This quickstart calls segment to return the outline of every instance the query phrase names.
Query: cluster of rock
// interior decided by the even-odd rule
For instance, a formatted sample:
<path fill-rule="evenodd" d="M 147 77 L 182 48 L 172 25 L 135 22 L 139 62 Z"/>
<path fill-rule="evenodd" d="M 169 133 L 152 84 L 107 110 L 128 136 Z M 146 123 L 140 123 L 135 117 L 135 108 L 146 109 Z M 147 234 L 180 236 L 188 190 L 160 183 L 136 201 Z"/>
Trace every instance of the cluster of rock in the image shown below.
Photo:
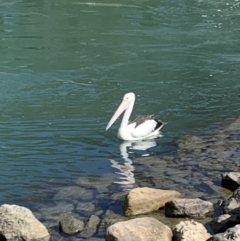
<path fill-rule="evenodd" d="M 136 241 L 141 240 L 148 241 L 152 240 L 171 241 L 196 241 L 221 241 L 240 240 L 240 201 L 240 173 L 236 172 L 231 172 L 222 174 L 222 185 L 230 189 L 237 188 L 229 199 L 221 203 L 221 205 L 225 213 L 209 222 L 210 231 L 206 229 L 203 224 L 193 219 L 199 219 L 213 216 L 214 206 L 211 202 L 196 198 L 191 199 L 187 198 L 181 198 L 182 195 L 178 192 L 173 190 L 164 190 L 145 187 L 132 189 L 126 196 L 124 201 L 123 208 L 124 213 L 128 220 L 124 221 L 117 219 L 112 223 L 106 224 L 106 231 L 105 236 L 107 241 Z M 29 209 L 15 205 L 9 205 L 5 204 L 0 207 L 0 236 L 3 240 L 50 241 L 50 236 L 45 226 L 37 220 Z M 85 226 L 83 221 L 75 217 L 65 215 L 59 223 L 59 230 L 67 234 L 75 234 L 80 232 L 82 238 L 87 238 L 96 233 L 100 221 L 99 217 L 92 215 Z M 155 218 L 151 217 L 151 213 L 164 207 L 165 216 L 170 217 L 177 217 L 181 220 L 175 226 L 171 228 Z M 136 217 L 136 215 L 145 215 L 147 216 Z M 215 235 L 211 235 L 214 231 Z"/>
<path fill-rule="evenodd" d="M 108 192 L 108 186 L 101 183 L 97 180 L 92 183 L 87 182 L 85 188 L 83 178 L 79 181 L 81 185 L 63 188 L 54 197 L 54 202 L 62 202 L 62 205 L 43 208 L 36 212 L 38 220 L 28 208 L 15 205 L 0 205 L 0 240 L 38 241 L 61 240 L 65 236 L 69 240 L 104 241 L 103 236 L 108 241 L 148 240 L 175 241 L 221 241 L 240 240 L 240 172 L 223 173 L 226 169 L 239 170 L 239 156 L 235 154 L 239 152 L 239 142 L 240 118 L 210 140 L 204 140 L 195 136 L 190 137 L 180 142 L 178 150 L 178 163 L 172 157 L 152 161 L 150 166 L 145 158 L 142 172 L 153 173 L 153 170 L 164 170 L 169 178 L 155 173 L 152 178 L 156 189 L 146 187 L 130 189 L 123 202 L 123 210 L 124 216 L 111 212 L 111 205 L 106 212 L 96 209 L 94 203 L 98 197 L 103 199 L 104 193 Z M 226 200 L 220 201 L 217 206 L 214 196 L 209 202 L 210 197 L 203 192 L 193 192 L 194 188 L 200 182 L 216 193 L 220 193 L 223 187 L 232 191 L 231 196 Z M 122 203 L 121 194 L 115 193 L 106 202 L 110 204 L 114 199 L 114 204 Z M 196 161 L 198 165 L 208 176 L 199 179 L 200 173 L 195 171 Z M 222 173 L 222 186 L 214 184 L 219 177 L 219 173 Z M 96 187 L 99 183 L 97 194 L 89 191 Z M 163 187 L 169 189 L 176 189 L 181 191 L 167 190 L 162 190 Z M 206 197 L 208 201 L 203 200 L 197 197 Z M 59 235 L 53 240 L 53 233 Z M 44 220 L 45 227 L 39 220 Z M 175 221 L 166 222 L 168 218 Z M 147 186 L 142 183 L 138 186 Z M 67 202 L 63 201 L 67 196 Z M 106 180 L 107 184 L 112 181 Z M 178 175 L 175 174 L 178 169 Z M 192 198 L 183 198 L 185 196 Z"/>
<path fill-rule="evenodd" d="M 174 191 L 162 190 L 158 190 L 147 188 L 137 188 L 130 191 L 125 200 L 124 209 L 125 215 L 130 216 L 147 213 L 157 210 L 160 208 L 164 207 L 166 216 L 171 217 L 188 218 L 191 220 L 186 220 L 181 221 L 171 229 L 156 219 L 149 217 L 130 219 L 132 220 L 117 223 L 107 228 L 106 236 L 106 240 L 110 241 L 125 240 L 123 241 L 138 240 L 144 240 L 181 241 L 221 241 L 240 240 L 240 212 L 240 173 L 236 172 L 231 172 L 222 174 L 222 185 L 231 190 L 238 187 L 227 201 L 221 203 L 224 214 L 223 214 L 207 223 L 208 231 L 203 224 L 193 219 L 212 217 L 214 212 L 214 206 L 211 202 L 202 200 L 197 198 L 194 199 L 180 198 L 180 193 Z"/>

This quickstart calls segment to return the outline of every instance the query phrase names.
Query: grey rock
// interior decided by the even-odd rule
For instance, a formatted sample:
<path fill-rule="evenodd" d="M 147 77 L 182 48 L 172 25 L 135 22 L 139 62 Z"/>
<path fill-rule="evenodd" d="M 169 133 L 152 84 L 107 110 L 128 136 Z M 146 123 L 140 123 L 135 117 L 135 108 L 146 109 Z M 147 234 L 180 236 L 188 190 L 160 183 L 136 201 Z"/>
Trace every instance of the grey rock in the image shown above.
<path fill-rule="evenodd" d="M 170 217 L 174 217 L 178 216 L 183 217 L 201 217 L 201 218 L 205 217 L 212 216 L 213 212 L 213 205 L 211 202 L 202 200 L 198 198 L 194 199 L 174 199 L 170 201 L 165 204 L 165 215 Z"/>
<path fill-rule="evenodd" d="M 70 200 L 71 202 L 75 199 L 77 203 L 77 200 L 86 200 L 93 199 L 93 194 L 92 190 L 88 189 L 88 190 L 84 188 L 77 186 L 70 186 L 68 187 L 67 187 L 60 189 L 60 191 L 55 195 L 53 199 L 56 201 L 63 201 Z"/>
<path fill-rule="evenodd" d="M 187 135 L 185 136 L 179 140 L 178 146 L 179 148 L 179 152 L 188 153 L 200 153 L 201 151 L 206 149 L 206 143 L 199 137 L 197 136 Z"/>
<path fill-rule="evenodd" d="M 188 220 L 190 221 L 182 221 L 173 228 L 173 241 L 207 241 L 211 236 L 207 231 L 203 224 L 197 222 L 193 220 Z"/>
<path fill-rule="evenodd" d="M 240 225 L 235 225 L 234 227 L 227 229 L 224 233 L 220 233 L 213 236 L 211 240 L 212 241 L 239 241 L 240 239 Z"/>
<path fill-rule="evenodd" d="M 100 223 L 100 218 L 98 216 L 92 215 L 91 216 L 88 221 L 84 229 L 81 233 L 81 236 L 87 238 L 92 236 L 96 233 L 98 224 Z"/>
<path fill-rule="evenodd" d="M 227 213 L 236 214 L 240 214 L 240 188 L 239 188 L 235 190 L 232 195 L 225 203 L 224 208 L 224 212 Z"/>
<path fill-rule="evenodd" d="M 83 230 L 84 228 L 84 222 L 81 220 L 77 218 L 76 218 L 69 214 L 65 214 L 65 216 L 61 219 L 59 223 L 59 227 L 60 231 L 65 233 L 66 234 L 74 234 L 79 232 Z"/>
<path fill-rule="evenodd" d="M 223 173 L 222 176 L 222 186 L 231 190 L 236 190 L 240 185 L 240 172 L 226 172 L 228 173 Z"/>
<path fill-rule="evenodd" d="M 172 239 L 172 232 L 170 228 L 157 220 L 157 219 L 149 217 L 145 217 L 141 218 L 138 218 L 127 221 L 121 222 L 119 222 L 109 227 L 108 228 L 106 232 L 106 240 L 109 241 L 138 241 L 142 240 L 147 241 L 171 241 Z"/>
<path fill-rule="evenodd" d="M 101 222 L 101 228 L 105 230 L 110 226 L 116 223 L 121 221 L 125 221 L 126 219 L 126 218 L 110 210 L 107 210 Z"/>
<path fill-rule="evenodd" d="M 37 220 L 30 210 L 26 208 L 21 206 L 4 204 L 0 208 L 0 239 L 8 241 L 23 241 L 21 240 L 30 241 L 46 241 L 50 240 L 50 236 L 45 226 Z"/>
<path fill-rule="evenodd" d="M 224 133 L 231 131 L 233 131 L 235 134 L 237 130 L 239 134 L 240 126 L 240 117 L 238 117 L 235 121 L 230 124 L 224 131 Z"/>
<path fill-rule="evenodd" d="M 89 202 L 85 203 L 79 202 L 81 203 L 78 203 L 76 207 L 76 211 L 77 211 L 84 214 L 84 215 L 89 216 L 95 211 L 95 206 L 94 204 Z"/>
<path fill-rule="evenodd" d="M 240 217 L 239 215 L 231 214 L 233 215 L 228 214 L 224 214 L 212 220 L 209 224 L 214 232 L 215 233 L 225 232 L 227 229 L 232 227 L 238 224 L 240 224 Z"/>

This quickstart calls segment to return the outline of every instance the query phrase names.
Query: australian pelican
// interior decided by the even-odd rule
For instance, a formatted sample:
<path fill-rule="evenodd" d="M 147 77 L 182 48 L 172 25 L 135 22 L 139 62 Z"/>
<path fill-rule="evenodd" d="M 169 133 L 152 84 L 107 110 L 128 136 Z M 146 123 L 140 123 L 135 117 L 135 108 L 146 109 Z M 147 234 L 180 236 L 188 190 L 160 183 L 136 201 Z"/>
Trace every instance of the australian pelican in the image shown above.
<path fill-rule="evenodd" d="M 106 128 L 107 131 L 111 126 L 121 114 L 124 110 L 125 111 L 120 127 L 118 131 L 118 138 L 129 141 L 136 140 L 150 139 L 160 136 L 159 132 L 165 123 L 157 119 L 152 115 L 139 116 L 134 119 L 130 121 L 129 120 L 130 116 L 132 112 L 135 100 L 135 94 L 131 92 L 124 95 L 122 103 L 120 105 L 110 120 Z"/>

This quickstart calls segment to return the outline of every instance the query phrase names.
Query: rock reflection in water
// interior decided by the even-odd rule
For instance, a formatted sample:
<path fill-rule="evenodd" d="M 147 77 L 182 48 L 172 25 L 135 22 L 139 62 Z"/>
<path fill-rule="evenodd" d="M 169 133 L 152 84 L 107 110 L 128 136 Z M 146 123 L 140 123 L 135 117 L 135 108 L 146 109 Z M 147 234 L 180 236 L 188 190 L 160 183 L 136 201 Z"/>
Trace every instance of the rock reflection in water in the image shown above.
<path fill-rule="evenodd" d="M 124 163 L 122 164 L 112 159 L 110 159 L 111 165 L 113 168 L 120 170 L 115 173 L 119 176 L 118 177 L 119 181 L 115 181 L 114 183 L 119 184 L 121 188 L 125 191 L 127 191 L 133 188 L 135 183 L 134 171 L 135 169 L 133 165 L 133 161 L 129 158 L 129 153 L 131 153 L 135 150 L 139 150 L 144 151 L 152 147 L 156 146 L 156 142 L 152 139 L 153 140 L 146 140 L 135 142 L 122 142 L 119 147 L 121 155 L 124 160 Z M 146 153 L 142 155 L 145 156 L 150 154 Z"/>

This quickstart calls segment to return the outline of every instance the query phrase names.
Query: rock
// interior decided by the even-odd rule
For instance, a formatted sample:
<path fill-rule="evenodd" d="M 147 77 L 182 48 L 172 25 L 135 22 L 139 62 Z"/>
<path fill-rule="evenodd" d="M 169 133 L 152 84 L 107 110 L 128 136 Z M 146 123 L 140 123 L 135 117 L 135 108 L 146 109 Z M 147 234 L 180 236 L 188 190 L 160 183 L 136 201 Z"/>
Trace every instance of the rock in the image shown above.
<path fill-rule="evenodd" d="M 236 241 L 240 240 L 240 225 L 237 225 L 233 227 L 228 229 L 224 233 L 220 233 L 213 236 L 211 240 L 212 241 Z"/>
<path fill-rule="evenodd" d="M 89 202 L 85 203 L 81 202 L 79 203 L 78 203 L 76 207 L 76 211 L 81 213 L 81 215 L 83 215 L 90 216 L 92 212 L 93 213 L 94 212 L 96 208 L 94 204 Z"/>
<path fill-rule="evenodd" d="M 105 214 L 103 220 L 102 218 L 101 225 L 102 229 L 106 230 L 108 227 L 118 222 L 122 221 L 126 221 L 126 217 L 124 217 L 119 214 L 115 213 L 112 211 L 111 210 L 107 210 Z"/>
<path fill-rule="evenodd" d="M 202 200 L 198 198 L 194 199 L 174 199 L 170 201 L 165 204 L 165 215 L 170 217 L 174 217 L 178 216 L 183 217 L 196 217 L 201 218 L 205 217 L 212 216 L 214 209 L 213 210 L 213 205 L 211 202 Z"/>
<path fill-rule="evenodd" d="M 211 236 L 207 231 L 205 227 L 200 223 L 197 222 L 193 220 L 188 220 L 190 221 L 182 221 L 173 228 L 173 241 L 207 241 Z"/>
<path fill-rule="evenodd" d="M 178 146 L 179 148 L 179 152 L 188 153 L 200 153 L 201 151 L 206 149 L 206 143 L 199 137 L 197 136 L 187 135 L 183 137 L 179 140 Z"/>
<path fill-rule="evenodd" d="M 235 121 L 230 124 L 224 131 L 224 132 L 233 131 L 235 133 L 240 130 L 240 117 L 238 117 Z"/>
<path fill-rule="evenodd" d="M 240 186 L 240 172 L 227 172 L 222 174 L 222 186 L 226 188 L 234 191 L 235 190 Z"/>
<path fill-rule="evenodd" d="M 138 218 L 127 221 L 121 222 L 119 222 L 109 227 L 108 228 L 106 232 L 106 240 L 109 241 L 141 241 L 139 240 L 146 241 L 171 241 L 172 239 L 172 232 L 170 228 L 157 220 L 154 218 L 149 217 L 145 217 L 141 218 Z"/>
<path fill-rule="evenodd" d="M 213 219 L 209 224 L 214 232 L 215 233 L 225 232 L 227 229 L 232 227 L 237 224 L 240 224 L 240 216 L 238 215 L 223 214 L 217 218 Z"/>
<path fill-rule="evenodd" d="M 88 222 L 85 227 L 83 231 L 81 232 L 81 236 L 87 238 L 93 236 L 94 234 L 97 230 L 97 226 L 100 222 L 100 218 L 98 216 L 92 215 L 91 216 L 88 221 Z"/>
<path fill-rule="evenodd" d="M 177 198 L 181 196 L 182 195 L 178 192 L 173 190 L 166 190 L 156 189 L 145 187 L 141 188 L 137 188 L 133 189 L 129 192 L 125 198 L 124 205 L 123 210 L 124 208 L 124 213 L 126 216 L 130 216 L 140 214 L 148 213 L 157 210 L 162 207 L 164 207 L 165 203 L 175 198 Z"/>
<path fill-rule="evenodd" d="M 36 219 L 32 212 L 28 209 L 24 207 L 16 205 L 11 205 L 5 204 L 0 207 L 0 240 L 10 241 L 14 240 L 15 241 L 23 241 L 21 240 L 30 241 L 34 240 L 37 241 L 46 241 L 50 240 L 50 236 L 45 226 Z"/>
<path fill-rule="evenodd" d="M 224 212 L 227 213 L 236 214 L 240 214 L 240 188 L 239 188 L 235 190 L 232 195 L 225 203 L 224 208 Z"/>
<path fill-rule="evenodd" d="M 59 227 L 60 231 L 65 233 L 66 234 L 74 234 L 79 232 L 83 230 L 84 228 L 84 222 L 81 220 L 72 216 L 73 215 L 66 215 L 65 213 L 65 215 L 59 223 Z"/>
<path fill-rule="evenodd" d="M 72 204 L 73 200 L 77 203 L 77 201 L 86 200 L 92 200 L 94 196 L 93 193 L 94 192 L 90 189 L 86 189 L 81 187 L 75 186 L 68 186 L 70 187 L 65 187 L 59 190 L 59 191 L 53 198 L 54 201 L 66 201 L 70 200 Z"/>

